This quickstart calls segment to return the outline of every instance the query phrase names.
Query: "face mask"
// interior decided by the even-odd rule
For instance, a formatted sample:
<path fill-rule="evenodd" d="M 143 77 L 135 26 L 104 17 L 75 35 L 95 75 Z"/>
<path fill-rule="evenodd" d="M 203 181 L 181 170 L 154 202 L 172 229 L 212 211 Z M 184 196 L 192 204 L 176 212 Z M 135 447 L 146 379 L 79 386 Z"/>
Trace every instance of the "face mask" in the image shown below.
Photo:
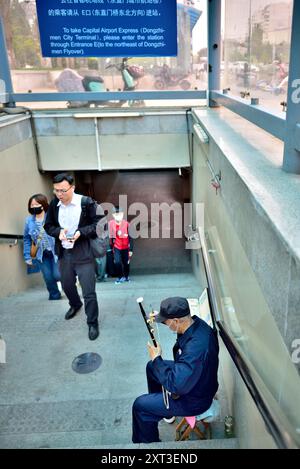
<path fill-rule="evenodd" d="M 175 331 L 172 329 L 170 329 L 173 335 L 177 335 L 178 333 L 178 324 Z"/>
<path fill-rule="evenodd" d="M 119 223 L 123 220 L 123 214 L 115 214 L 113 215 L 116 222 Z"/>
<path fill-rule="evenodd" d="M 43 209 L 43 207 L 33 207 L 29 209 L 29 212 L 33 215 L 37 215 L 42 213 Z"/>

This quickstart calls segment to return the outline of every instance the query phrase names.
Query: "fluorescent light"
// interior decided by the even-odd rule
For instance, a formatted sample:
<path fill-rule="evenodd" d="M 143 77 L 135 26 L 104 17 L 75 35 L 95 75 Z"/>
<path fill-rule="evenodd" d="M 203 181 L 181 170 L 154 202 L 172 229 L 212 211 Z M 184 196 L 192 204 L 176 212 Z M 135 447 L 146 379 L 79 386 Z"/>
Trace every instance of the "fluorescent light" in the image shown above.
<path fill-rule="evenodd" d="M 78 119 L 82 119 L 93 118 L 91 119 L 97 118 L 101 118 L 128 117 L 140 117 L 144 115 L 144 113 L 136 112 L 122 112 L 124 113 L 119 112 L 113 113 L 115 112 L 110 112 L 94 113 L 90 112 L 92 113 L 79 113 L 73 114 L 73 117 Z"/>

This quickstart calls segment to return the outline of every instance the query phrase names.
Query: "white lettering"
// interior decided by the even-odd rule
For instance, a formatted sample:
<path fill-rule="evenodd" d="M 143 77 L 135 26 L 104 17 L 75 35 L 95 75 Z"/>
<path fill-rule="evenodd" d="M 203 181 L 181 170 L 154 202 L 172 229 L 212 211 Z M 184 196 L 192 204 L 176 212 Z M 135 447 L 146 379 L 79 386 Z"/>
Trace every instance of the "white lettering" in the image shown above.
<path fill-rule="evenodd" d="M 295 349 L 292 354 L 292 362 L 295 364 L 299 364 L 300 362 L 300 339 L 295 339 L 292 344 L 292 348 Z"/>
<path fill-rule="evenodd" d="M 300 102 L 300 79 L 295 79 L 292 84 L 292 87 L 297 89 L 293 92 L 291 98 L 293 103 L 295 104 L 299 104 Z"/>
<path fill-rule="evenodd" d="M 144 41 L 144 47 L 151 47 L 155 48 L 164 47 L 165 45 L 165 43 L 161 42 L 150 42 Z"/>
<path fill-rule="evenodd" d="M 133 466 L 135 460 L 135 456 L 124 456 L 120 455 L 120 456 L 113 455 L 110 453 L 109 452 L 108 456 L 102 456 L 101 459 L 101 464 L 125 464 L 129 466 L 129 467 Z"/>

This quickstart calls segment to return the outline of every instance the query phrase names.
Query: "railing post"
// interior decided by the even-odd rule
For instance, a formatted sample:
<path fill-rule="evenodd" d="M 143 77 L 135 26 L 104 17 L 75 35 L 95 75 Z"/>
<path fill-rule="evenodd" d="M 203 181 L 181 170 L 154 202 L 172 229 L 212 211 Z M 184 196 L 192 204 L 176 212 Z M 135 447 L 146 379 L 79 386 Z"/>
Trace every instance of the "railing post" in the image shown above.
<path fill-rule="evenodd" d="M 220 90 L 221 87 L 220 82 L 221 54 L 221 0 L 208 0 L 208 82 L 209 104 L 210 107 L 214 107 L 218 105 L 211 99 L 210 92 L 214 90 Z"/>
<path fill-rule="evenodd" d="M 4 92 L 7 96 L 7 100 L 4 104 L 10 107 L 14 107 L 15 105 L 14 101 L 12 101 L 11 95 L 13 92 L 13 87 L 7 51 L 6 43 L 4 25 L 2 19 L 0 15 L 0 78 L 4 83 Z"/>
<path fill-rule="evenodd" d="M 300 42 L 300 1 L 294 0 L 293 10 L 292 29 L 291 39 L 290 60 L 288 86 L 288 94 L 286 124 L 286 130 L 283 165 L 283 170 L 290 173 L 300 174 L 300 62 L 299 58 Z"/>

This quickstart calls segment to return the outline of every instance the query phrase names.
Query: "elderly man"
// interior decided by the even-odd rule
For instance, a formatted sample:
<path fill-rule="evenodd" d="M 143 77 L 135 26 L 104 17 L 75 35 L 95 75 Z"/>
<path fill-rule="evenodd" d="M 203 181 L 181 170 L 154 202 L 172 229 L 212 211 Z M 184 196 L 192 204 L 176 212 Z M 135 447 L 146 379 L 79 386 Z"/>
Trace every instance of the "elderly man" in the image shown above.
<path fill-rule="evenodd" d="M 218 388 L 217 374 L 218 370 L 218 353 L 219 349 L 216 333 L 208 324 L 196 316 L 191 316 L 188 302 L 185 298 L 173 297 L 162 301 L 159 313 L 156 317 L 156 321 L 167 325 L 171 331 L 177 333 L 177 340 L 173 348 L 174 361 L 164 360 L 161 355 L 161 348 L 148 344 L 148 349 L 151 359 L 146 368 L 148 387 L 148 393 L 137 398 L 134 403 L 132 411 L 133 417 L 133 430 L 132 439 L 133 443 L 147 443 L 159 441 L 158 423 L 162 418 L 169 419 L 174 416 L 189 416 L 198 415 L 206 411 L 210 406 Z"/>

